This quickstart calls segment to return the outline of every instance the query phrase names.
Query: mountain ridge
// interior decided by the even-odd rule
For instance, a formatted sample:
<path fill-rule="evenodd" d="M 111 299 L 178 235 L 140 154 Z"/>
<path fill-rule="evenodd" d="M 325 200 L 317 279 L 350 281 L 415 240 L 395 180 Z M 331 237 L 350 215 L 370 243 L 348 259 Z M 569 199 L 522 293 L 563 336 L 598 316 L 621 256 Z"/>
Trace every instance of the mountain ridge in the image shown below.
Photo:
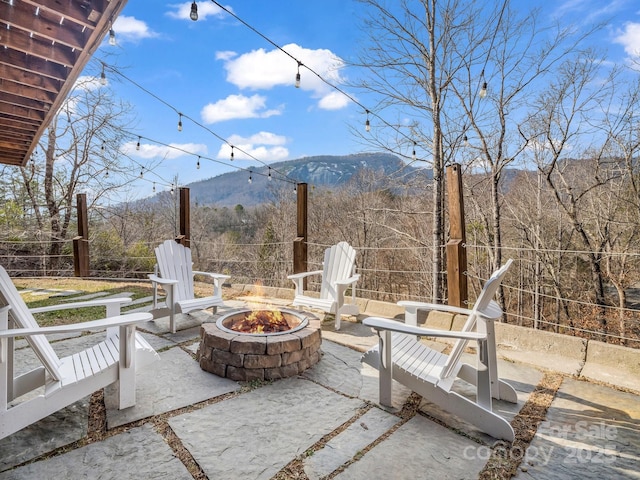
<path fill-rule="evenodd" d="M 380 172 L 385 180 L 398 172 L 403 172 L 403 180 L 419 177 L 430 178 L 430 172 L 406 165 L 398 156 L 386 153 L 360 153 L 345 155 L 323 155 L 306 157 L 257 166 L 250 166 L 238 171 L 225 173 L 188 184 L 191 200 L 199 205 L 212 205 L 232 207 L 239 205 L 250 207 L 267 202 L 273 198 L 274 190 L 290 183 L 292 191 L 296 183 L 306 183 L 316 188 L 335 188 L 345 185 L 362 169 Z"/>

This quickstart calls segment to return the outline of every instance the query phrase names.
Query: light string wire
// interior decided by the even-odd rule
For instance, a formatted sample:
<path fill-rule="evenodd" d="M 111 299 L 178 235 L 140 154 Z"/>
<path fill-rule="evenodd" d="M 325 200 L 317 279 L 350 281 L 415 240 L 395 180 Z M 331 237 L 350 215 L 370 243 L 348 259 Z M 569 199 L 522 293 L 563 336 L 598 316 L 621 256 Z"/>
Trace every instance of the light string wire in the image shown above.
<path fill-rule="evenodd" d="M 303 67 L 331 88 L 335 90 L 362 109 L 367 114 L 367 119 L 371 116 L 377 119 L 387 127 L 396 132 L 414 145 L 414 152 L 417 145 L 415 140 L 358 101 L 355 97 L 325 78 L 319 73 L 287 51 L 274 41 L 227 8 L 214 0 L 210 0 L 218 7 L 274 47 L 296 62 L 298 68 Z M 289 183 L 297 183 L 294 179 L 272 167 L 263 161 L 231 143 L 212 130 L 178 109 L 121 72 L 114 66 L 101 62 L 103 67 L 103 73 L 105 68 L 116 74 L 166 106 L 179 115 L 180 119 L 185 118 L 208 132 L 231 148 L 232 154 L 235 149 L 252 159 L 258 162 L 284 178 L 280 179 Z M 237 169 L 263 176 L 273 177 L 265 174 L 205 156 L 200 155 L 141 135 L 136 135 L 139 139 L 143 138 L 168 148 L 173 148 L 189 155 L 221 164 L 227 166 L 231 166 Z M 484 72 L 489 60 L 491 51 L 497 34 L 497 27 L 494 31 L 483 67 L 480 82 L 484 81 Z M 425 161 L 417 158 L 389 176 L 392 177 L 417 161 Z M 501 24 L 507 1 L 505 0 L 499 15 L 497 26 Z M 402 157 L 411 158 L 403 153 L 395 152 Z M 138 164 L 144 169 L 144 165 Z"/>
<path fill-rule="evenodd" d="M 228 145 L 233 151 L 236 150 L 266 167 L 270 167 L 269 164 L 259 159 L 237 146 L 232 144 L 227 140 L 206 126 L 184 113 L 168 102 L 146 88 L 127 76 L 114 66 L 101 61 L 103 67 L 133 85 L 172 110 L 182 118 L 190 120 L 193 123 L 206 131 L 222 142 Z M 281 172 L 271 167 L 272 172 L 276 173 L 282 177 L 276 179 L 293 184 L 299 183 L 296 180 Z M 244 168 L 228 163 L 207 157 L 208 159 L 227 166 L 231 166 L 239 170 L 250 171 L 250 169 Z M 182 149 L 183 152 L 197 157 L 199 155 Z M 129 133 L 135 138 L 139 137 L 149 139 L 146 137 Z M 156 143 L 167 146 L 161 142 L 154 142 Z M 201 154 L 200 158 L 205 158 Z"/>
<path fill-rule="evenodd" d="M 226 7 L 222 5 L 215 0 L 210 0 L 218 7 L 277 49 L 289 57 L 297 63 L 298 67 L 303 67 L 331 88 L 337 91 L 363 110 L 366 115 L 371 116 L 379 120 L 383 124 L 398 133 L 409 142 L 413 143 L 416 141 L 393 125 L 389 123 L 382 117 L 374 112 L 358 101 L 355 97 L 323 77 L 323 76 L 312 68 L 305 64 L 274 41 L 252 26 Z M 404 154 L 398 154 L 406 158 L 411 158 Z"/>

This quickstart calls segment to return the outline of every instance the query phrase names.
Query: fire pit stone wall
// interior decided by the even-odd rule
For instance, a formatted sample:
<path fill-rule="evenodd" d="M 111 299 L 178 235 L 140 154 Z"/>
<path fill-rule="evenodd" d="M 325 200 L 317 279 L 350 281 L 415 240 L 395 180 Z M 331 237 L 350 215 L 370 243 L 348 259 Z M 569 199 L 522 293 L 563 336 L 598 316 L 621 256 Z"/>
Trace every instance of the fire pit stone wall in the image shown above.
<path fill-rule="evenodd" d="M 223 331 L 214 323 L 204 323 L 201 327 L 201 340 L 197 355 L 201 368 L 211 373 L 237 381 L 273 380 L 297 375 L 318 362 L 321 356 L 321 338 L 320 319 L 310 314 L 304 313 L 309 322 L 305 328 L 291 333 L 275 335 L 257 335 L 235 334 Z"/>

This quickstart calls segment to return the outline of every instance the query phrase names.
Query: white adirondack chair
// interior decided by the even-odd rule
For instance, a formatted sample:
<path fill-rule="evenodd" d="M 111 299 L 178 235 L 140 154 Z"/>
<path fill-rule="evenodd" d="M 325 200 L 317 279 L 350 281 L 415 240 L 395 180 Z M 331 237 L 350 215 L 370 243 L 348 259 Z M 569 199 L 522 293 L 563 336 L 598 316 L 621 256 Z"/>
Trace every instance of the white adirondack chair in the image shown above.
<path fill-rule="evenodd" d="M 153 319 L 149 313 L 117 315 L 121 304 L 132 301 L 125 298 L 100 300 L 29 310 L 4 268 L 0 266 L 0 440 L 110 384 L 118 383 L 118 408 L 122 409 L 135 405 L 136 395 L 135 373 L 137 369 L 159 358 L 155 351 L 140 334 L 135 331 L 135 324 Z M 50 327 L 39 327 L 32 313 L 37 312 L 93 306 L 106 304 L 108 318 L 76 324 Z M 69 332 L 81 332 L 107 329 L 106 339 L 92 347 L 64 358 L 59 358 L 47 339 L 45 335 Z M 23 374 L 14 377 L 14 341 L 15 337 L 25 337 L 43 365 Z"/>
<path fill-rule="evenodd" d="M 357 315 L 359 311 L 355 299 L 355 284 L 361 276 L 355 273 L 355 264 L 356 252 L 348 243 L 343 241 L 326 249 L 324 257 L 323 269 L 309 272 L 304 272 L 287 276 L 295 283 L 295 294 L 292 306 L 305 306 L 318 309 L 335 315 L 335 329 L 339 330 L 342 315 Z M 319 298 L 304 295 L 304 279 L 314 275 L 322 275 Z M 352 296 L 351 303 L 345 303 L 345 293 L 350 285 L 352 286 Z"/>
<path fill-rule="evenodd" d="M 391 407 L 392 378 L 439 406 L 476 426 L 493 437 L 510 441 L 514 441 L 514 431 L 508 421 L 492 411 L 492 398 L 517 403 L 517 395 L 512 386 L 498 378 L 494 329 L 493 321 L 501 317 L 503 312 L 497 303 L 492 299 L 513 260 L 509 260 L 487 280 L 472 309 L 467 309 L 444 305 L 415 302 L 398 302 L 406 307 L 406 323 L 377 317 L 366 318 L 362 323 L 375 329 L 379 337 L 379 344 L 364 354 L 362 361 L 379 369 L 380 404 Z M 448 331 L 422 328 L 415 325 L 418 310 L 434 310 L 467 315 L 467 321 L 461 331 Z M 420 342 L 419 336 L 458 339 L 449 355 L 438 352 Z M 475 401 L 459 394 L 451 389 L 457 377 L 477 387 Z M 477 366 L 462 363 L 461 358 L 468 341 L 477 341 Z"/>
<path fill-rule="evenodd" d="M 225 279 L 230 279 L 229 275 L 192 270 L 192 258 L 190 249 L 172 240 L 167 240 L 154 249 L 157 262 L 155 275 L 147 275 L 152 282 L 154 292 L 153 297 L 153 313 L 156 318 L 164 312 L 158 308 L 158 286 L 162 286 L 166 293 L 166 304 L 169 310 L 170 320 L 170 328 L 172 333 L 176 332 L 175 313 L 187 313 L 194 310 L 200 310 L 213 307 L 215 313 L 216 307 L 225 305 L 222 298 L 222 285 Z M 202 275 L 213 279 L 213 296 L 195 298 L 194 291 L 194 275 Z"/>

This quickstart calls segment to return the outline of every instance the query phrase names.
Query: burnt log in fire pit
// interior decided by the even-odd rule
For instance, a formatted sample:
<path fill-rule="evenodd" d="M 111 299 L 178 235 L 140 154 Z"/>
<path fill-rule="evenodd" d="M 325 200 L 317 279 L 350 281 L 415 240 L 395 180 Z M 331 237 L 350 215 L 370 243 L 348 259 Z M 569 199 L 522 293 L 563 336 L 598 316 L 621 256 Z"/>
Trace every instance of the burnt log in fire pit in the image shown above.
<path fill-rule="evenodd" d="M 320 360 L 321 332 L 319 319 L 311 314 L 291 309 L 261 310 L 240 309 L 232 311 L 222 316 L 214 323 L 206 323 L 201 326 L 201 339 L 197 355 L 201 369 L 236 381 L 273 380 L 297 375 L 312 366 Z"/>

